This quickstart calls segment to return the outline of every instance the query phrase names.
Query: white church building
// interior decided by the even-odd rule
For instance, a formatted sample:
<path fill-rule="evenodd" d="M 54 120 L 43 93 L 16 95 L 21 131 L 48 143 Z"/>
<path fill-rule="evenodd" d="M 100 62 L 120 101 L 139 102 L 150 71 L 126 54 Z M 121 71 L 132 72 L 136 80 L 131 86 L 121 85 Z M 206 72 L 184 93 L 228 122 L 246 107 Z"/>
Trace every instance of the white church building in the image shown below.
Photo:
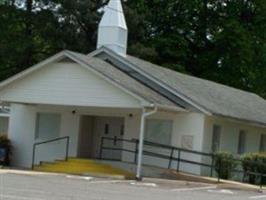
<path fill-rule="evenodd" d="M 128 140 L 139 139 L 137 158 L 138 167 L 137 176 L 141 176 L 141 164 L 157 165 L 163 167 L 168 166 L 168 162 L 159 158 L 155 158 L 143 154 L 143 140 L 174 147 L 210 153 L 221 150 L 239 154 L 266 150 L 266 101 L 258 95 L 170 70 L 132 56 L 127 54 L 127 39 L 128 31 L 120 0 L 110 0 L 99 26 L 98 35 L 97 49 L 87 55 L 65 50 L 0 83 L 0 101 L 2 105 L 10 107 L 8 131 L 8 135 L 13 145 L 12 166 L 30 168 L 32 164 L 33 145 L 36 143 L 51 140 L 65 136 L 69 136 L 69 156 L 74 157 L 98 159 L 101 155 L 101 137 L 107 137 Z M 35 154 L 35 165 L 41 161 L 52 161 L 57 159 L 64 158 L 65 141 L 61 140 L 37 146 Z M 131 162 L 134 156 L 131 152 L 110 150 L 108 156 L 126 162 Z M 193 172 L 198 174 L 202 172 L 202 167 L 184 164 L 179 167 L 184 171 Z M 200 156 L 187 156 L 198 162 L 205 160 Z M 126 141 L 118 144 L 121 149 L 127 147 Z M 170 167 L 177 168 L 173 162 Z"/>

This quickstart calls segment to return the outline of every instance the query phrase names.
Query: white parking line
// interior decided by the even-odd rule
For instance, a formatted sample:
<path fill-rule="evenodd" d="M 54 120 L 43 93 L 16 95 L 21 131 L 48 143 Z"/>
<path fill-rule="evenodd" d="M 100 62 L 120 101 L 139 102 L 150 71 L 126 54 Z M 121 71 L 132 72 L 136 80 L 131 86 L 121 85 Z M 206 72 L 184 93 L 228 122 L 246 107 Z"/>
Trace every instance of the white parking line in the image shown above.
<path fill-rule="evenodd" d="M 148 183 L 134 182 L 129 183 L 132 185 L 141 186 L 155 187 L 157 187 L 157 184 L 153 183 Z"/>
<path fill-rule="evenodd" d="M 256 195 L 258 196 L 252 196 L 248 198 L 250 199 L 259 199 L 266 198 L 266 195 Z"/>
<path fill-rule="evenodd" d="M 203 190 L 214 189 L 218 187 L 216 186 L 206 186 L 204 187 L 191 187 L 193 188 L 189 187 L 191 188 L 185 188 L 173 189 L 170 191 L 182 192 L 190 191 L 194 191 L 198 190 L 196 191 Z"/>
<path fill-rule="evenodd" d="M 66 178 L 77 179 L 87 180 L 91 180 L 95 178 L 91 177 L 83 176 L 75 176 L 67 175 Z"/>
<path fill-rule="evenodd" d="M 231 194 L 231 195 L 235 193 L 230 190 L 222 189 L 220 190 L 208 190 L 208 192 L 213 193 L 218 193 L 227 194 Z"/>
<path fill-rule="evenodd" d="M 127 182 L 131 183 L 133 181 L 123 180 L 101 180 L 97 181 L 90 181 L 87 183 L 95 183 L 96 184 L 101 183 L 99 184 L 104 183 L 108 183 L 106 184 L 111 183 L 129 183 Z"/>

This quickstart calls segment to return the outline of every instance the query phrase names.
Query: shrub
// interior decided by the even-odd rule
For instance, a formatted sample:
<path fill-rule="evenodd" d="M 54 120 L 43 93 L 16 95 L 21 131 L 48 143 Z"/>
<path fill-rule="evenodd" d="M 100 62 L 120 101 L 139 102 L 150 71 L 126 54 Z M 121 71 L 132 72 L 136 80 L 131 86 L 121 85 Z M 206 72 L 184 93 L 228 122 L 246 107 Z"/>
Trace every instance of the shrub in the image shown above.
<path fill-rule="evenodd" d="M 3 165 L 9 165 L 10 161 L 10 157 L 12 148 L 11 142 L 7 136 L 8 135 L 0 135 L 0 151 L 1 149 L 0 154 L 1 154 L 0 158 L 1 156 L 0 164 Z"/>
<path fill-rule="evenodd" d="M 247 154 L 246 154 L 241 157 L 242 165 L 244 172 L 244 177 L 248 177 L 248 182 L 252 184 L 254 184 L 257 182 L 259 182 L 261 177 L 253 174 L 249 174 L 249 172 L 254 173 L 259 173 L 266 174 L 266 154 L 258 153 L 249 153 Z M 266 183 L 266 181 L 264 177 L 262 180 L 263 183 Z"/>
<path fill-rule="evenodd" d="M 218 175 L 219 178 L 225 179 L 229 179 L 231 175 L 231 170 L 235 168 L 236 164 L 235 160 L 234 159 L 233 154 L 232 154 L 228 152 L 218 152 L 214 154 L 214 164 L 215 170 Z"/>

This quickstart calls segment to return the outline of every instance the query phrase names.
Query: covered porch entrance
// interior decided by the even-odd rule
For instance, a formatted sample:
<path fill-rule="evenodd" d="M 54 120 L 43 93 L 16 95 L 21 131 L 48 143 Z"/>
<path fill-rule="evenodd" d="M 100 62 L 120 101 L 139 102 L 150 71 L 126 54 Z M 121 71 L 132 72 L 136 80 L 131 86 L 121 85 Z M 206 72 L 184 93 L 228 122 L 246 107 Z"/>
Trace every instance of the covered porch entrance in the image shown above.
<path fill-rule="evenodd" d="M 69 172 L 73 173 L 73 166 L 83 172 L 88 170 L 83 164 L 88 162 L 83 160 L 85 159 L 96 161 L 100 158 L 121 161 L 125 163 L 133 162 L 139 164 L 137 157 L 140 151 L 136 139 L 139 138 L 141 126 L 144 135 L 143 118 L 143 111 L 139 108 L 122 108 L 100 107 L 63 106 L 34 104 L 12 104 L 11 108 L 11 113 L 15 116 L 11 120 L 11 128 L 10 137 L 14 142 L 14 159 L 12 164 L 15 166 L 29 167 L 49 163 L 49 171 L 55 171 L 65 170 L 65 165 L 61 162 L 68 158 L 71 163 Z M 153 115 L 154 119 L 147 119 L 147 140 L 155 139 L 159 142 L 165 141 L 171 142 L 172 135 L 173 119 L 177 116 L 175 112 L 169 113 L 162 110 Z M 148 164 L 165 165 L 166 161 L 159 158 L 155 159 L 146 154 L 143 158 L 143 163 Z M 34 159 L 32 159 L 32 148 L 35 144 L 35 148 Z M 144 151 L 151 150 L 154 154 L 154 148 L 151 149 L 146 146 Z M 76 165 L 77 162 L 72 158 L 80 160 L 77 161 L 83 165 Z M 59 169 L 54 169 L 55 163 Z M 159 131 L 160 134 L 151 134 Z M 17 125 L 12 127 L 12 123 Z M 166 155 L 170 154 L 167 150 Z"/>
<path fill-rule="evenodd" d="M 138 137 L 139 119 L 140 112 L 138 109 L 122 108 L 107 108 L 85 107 L 79 107 L 57 106 L 39 105 L 34 107 L 34 112 L 33 116 L 37 117 L 36 121 L 34 145 L 36 143 L 33 161 L 33 170 L 53 172 L 61 172 L 75 174 L 99 173 L 103 174 L 108 173 L 108 174 L 132 176 L 132 173 L 127 172 L 102 163 L 98 160 L 102 157 L 118 161 L 122 161 L 123 157 L 123 151 L 118 151 L 106 150 L 102 151 L 102 142 L 104 137 L 116 138 L 118 142 L 108 141 L 104 142 L 105 147 L 112 148 L 122 148 L 123 144 L 122 139 L 126 137 Z M 50 132 L 49 137 L 39 137 L 44 135 L 48 131 Z"/>
<path fill-rule="evenodd" d="M 108 108 L 86 107 L 52 106 L 53 105 L 23 105 L 15 104 L 13 112 L 18 111 L 27 110 L 27 116 L 28 118 L 27 123 L 31 125 L 31 129 L 25 130 L 28 134 L 23 139 L 28 145 L 24 147 L 23 151 L 26 151 L 27 146 L 27 152 L 32 152 L 32 147 L 34 147 L 33 158 L 29 155 L 28 159 L 19 159 L 23 152 L 16 150 L 14 155 L 18 157 L 16 161 L 15 165 L 28 166 L 38 165 L 42 162 L 53 162 L 57 160 L 64 160 L 68 157 L 72 158 L 91 159 L 95 160 L 102 157 L 119 161 L 123 160 L 124 156 L 124 152 L 120 151 L 105 150 L 101 152 L 102 138 L 105 137 L 115 138 L 115 141 L 105 141 L 104 143 L 105 147 L 122 149 L 124 143 L 121 139 L 137 138 L 139 133 L 141 110 L 130 108 Z M 24 118 L 20 117 L 20 123 L 23 123 Z"/>
<path fill-rule="evenodd" d="M 98 159 L 102 157 L 106 157 L 115 160 L 121 161 L 122 157 L 122 151 L 107 151 L 101 152 L 101 148 L 103 140 L 101 138 L 106 137 L 116 138 L 118 142 L 108 141 L 104 144 L 110 148 L 122 148 L 122 140 L 124 135 L 125 127 L 125 117 L 100 116 L 96 116 L 82 115 L 80 117 L 79 140 L 77 157 L 82 158 L 87 158 Z"/>

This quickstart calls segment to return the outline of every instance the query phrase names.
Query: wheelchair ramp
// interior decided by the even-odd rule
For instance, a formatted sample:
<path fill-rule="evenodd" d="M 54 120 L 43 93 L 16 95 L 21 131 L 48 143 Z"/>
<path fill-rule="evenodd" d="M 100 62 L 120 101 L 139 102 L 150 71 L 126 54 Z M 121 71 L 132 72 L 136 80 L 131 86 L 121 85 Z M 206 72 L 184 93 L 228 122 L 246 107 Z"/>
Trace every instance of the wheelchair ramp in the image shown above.
<path fill-rule="evenodd" d="M 113 167 L 112 165 L 108 164 L 101 163 L 96 160 L 85 159 L 73 158 L 69 158 L 68 161 L 63 161 L 59 160 L 54 162 L 43 162 L 42 161 L 40 165 L 35 165 L 34 168 L 35 171 L 50 172 L 57 173 L 61 173 L 77 175 L 82 175 L 101 176 L 106 177 L 106 176 L 123 178 L 128 179 L 134 179 L 135 175 L 134 174 L 122 169 Z"/>

